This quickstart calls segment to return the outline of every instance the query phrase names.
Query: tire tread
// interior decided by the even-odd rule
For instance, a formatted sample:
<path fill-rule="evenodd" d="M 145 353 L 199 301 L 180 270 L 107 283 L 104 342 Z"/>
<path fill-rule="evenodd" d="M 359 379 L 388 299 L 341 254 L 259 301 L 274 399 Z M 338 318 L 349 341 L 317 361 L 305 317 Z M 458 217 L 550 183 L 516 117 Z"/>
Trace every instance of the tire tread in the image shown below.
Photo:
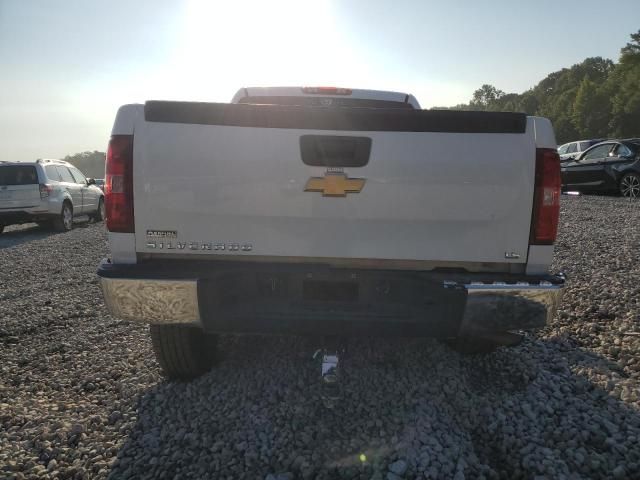
<path fill-rule="evenodd" d="M 98 206 L 97 210 L 93 216 L 93 220 L 96 222 L 100 222 L 104 220 L 103 216 L 101 214 L 101 206 L 102 206 L 104 202 L 104 198 L 100 197 L 99 199 Z"/>
<path fill-rule="evenodd" d="M 179 379 L 190 379 L 198 376 L 208 371 L 215 362 L 216 344 L 210 340 L 215 340 L 214 336 L 208 335 L 197 328 L 180 325 L 151 325 L 150 330 L 152 345 L 157 359 L 165 375 L 170 378 Z"/>
<path fill-rule="evenodd" d="M 54 229 L 55 230 L 59 232 L 66 232 L 67 230 L 64 225 L 64 222 L 62 218 L 62 211 L 61 209 L 61 213 L 52 220 L 52 225 Z M 65 205 L 69 205 L 71 207 L 72 211 L 72 216 L 73 214 L 73 208 L 67 200 L 63 204 L 63 210 Z"/>

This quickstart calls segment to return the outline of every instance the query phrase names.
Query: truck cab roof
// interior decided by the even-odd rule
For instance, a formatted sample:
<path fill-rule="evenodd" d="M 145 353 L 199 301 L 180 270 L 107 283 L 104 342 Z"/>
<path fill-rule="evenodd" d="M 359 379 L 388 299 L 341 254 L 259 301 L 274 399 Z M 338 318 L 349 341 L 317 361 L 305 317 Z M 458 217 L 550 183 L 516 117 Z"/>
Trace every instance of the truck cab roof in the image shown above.
<path fill-rule="evenodd" d="M 388 91 L 331 87 L 298 87 L 246 87 L 239 89 L 232 99 L 231 103 L 294 105 L 319 106 L 356 106 L 374 108 L 404 108 L 417 109 L 421 108 L 416 98 L 412 94 Z"/>

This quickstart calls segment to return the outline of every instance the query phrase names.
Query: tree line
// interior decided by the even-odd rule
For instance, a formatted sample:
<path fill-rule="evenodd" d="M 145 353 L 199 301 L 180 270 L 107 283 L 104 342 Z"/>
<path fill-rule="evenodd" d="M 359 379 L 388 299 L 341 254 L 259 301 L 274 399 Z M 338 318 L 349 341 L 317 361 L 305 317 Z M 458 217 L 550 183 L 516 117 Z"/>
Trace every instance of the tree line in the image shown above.
<path fill-rule="evenodd" d="M 558 144 L 580 139 L 613 137 L 620 138 L 640 137 L 640 31 L 630 35 L 631 41 L 622 48 L 618 63 L 599 57 L 586 58 L 583 62 L 550 74 L 535 86 L 521 94 L 504 92 L 492 85 L 485 84 L 475 91 L 469 104 L 461 104 L 449 108 L 459 110 L 512 111 L 547 117 L 553 122 Z"/>
<path fill-rule="evenodd" d="M 97 178 L 104 178 L 105 174 L 105 159 L 106 157 L 105 152 L 95 151 L 87 151 L 71 155 L 66 155 L 63 159 L 76 167 L 88 177 Z"/>

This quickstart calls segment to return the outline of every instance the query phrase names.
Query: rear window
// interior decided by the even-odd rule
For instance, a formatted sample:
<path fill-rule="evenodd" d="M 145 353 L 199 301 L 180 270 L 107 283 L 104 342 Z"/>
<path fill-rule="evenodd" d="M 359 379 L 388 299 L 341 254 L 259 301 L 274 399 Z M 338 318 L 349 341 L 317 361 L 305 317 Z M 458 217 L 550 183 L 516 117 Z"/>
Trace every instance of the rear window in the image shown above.
<path fill-rule="evenodd" d="M 239 104 L 260 104 L 292 106 L 341 107 L 380 108 L 414 109 L 412 105 L 408 103 L 382 100 L 345 98 L 306 96 L 248 96 L 239 100 Z"/>
<path fill-rule="evenodd" d="M 68 167 L 71 172 L 71 173 L 75 180 L 75 183 L 82 184 L 86 184 L 86 179 L 82 173 L 76 168 L 72 167 Z"/>
<path fill-rule="evenodd" d="M 6 166 L 0 166 L 0 185 L 23 185 L 38 184 L 38 177 L 36 169 L 34 166 L 26 166 L 8 165 Z"/>
<path fill-rule="evenodd" d="M 60 176 L 57 170 L 55 165 L 48 165 L 45 167 L 45 171 L 48 179 L 55 181 L 60 181 Z"/>
<path fill-rule="evenodd" d="M 56 166 L 62 180 L 62 182 L 71 183 L 76 183 L 74 179 L 69 171 L 66 167 L 62 166 L 58 165 L 60 166 Z"/>

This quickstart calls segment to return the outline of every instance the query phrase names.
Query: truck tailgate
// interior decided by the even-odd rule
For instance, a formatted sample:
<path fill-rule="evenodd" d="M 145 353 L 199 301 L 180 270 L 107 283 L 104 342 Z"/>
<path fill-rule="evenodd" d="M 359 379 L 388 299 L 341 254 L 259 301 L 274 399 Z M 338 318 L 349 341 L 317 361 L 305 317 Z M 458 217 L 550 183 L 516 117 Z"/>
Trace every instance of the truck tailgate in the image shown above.
<path fill-rule="evenodd" d="M 287 115 L 287 109 L 233 105 L 170 109 L 147 103 L 146 116 L 136 122 L 134 141 L 134 189 L 136 252 L 161 255 L 202 255 L 413 260 L 448 262 L 526 263 L 532 208 L 536 149 L 532 122 L 517 114 L 479 116 L 474 112 L 395 112 L 359 110 L 346 116 L 341 112 L 332 123 L 330 109 L 295 108 Z M 329 161 L 333 168 L 304 164 L 303 155 L 305 135 L 318 142 L 320 149 L 346 137 L 344 151 L 317 159 L 320 163 Z M 352 138 L 370 139 L 370 151 L 366 159 L 355 158 L 358 142 Z M 238 113 L 229 121 L 231 107 L 238 107 Z"/>

